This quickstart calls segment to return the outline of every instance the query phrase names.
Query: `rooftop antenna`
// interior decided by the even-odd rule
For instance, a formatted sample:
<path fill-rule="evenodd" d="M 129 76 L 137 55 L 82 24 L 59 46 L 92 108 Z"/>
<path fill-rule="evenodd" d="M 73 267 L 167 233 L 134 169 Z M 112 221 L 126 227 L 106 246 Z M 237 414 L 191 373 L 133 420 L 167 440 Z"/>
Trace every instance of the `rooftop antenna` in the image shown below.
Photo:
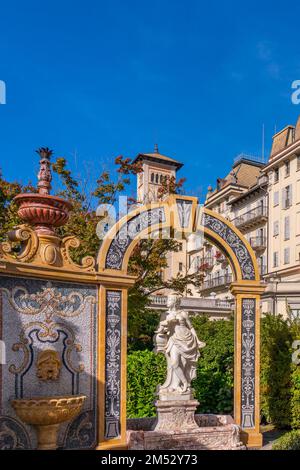
<path fill-rule="evenodd" d="M 265 126 L 263 122 L 262 127 L 262 161 L 265 162 Z"/>

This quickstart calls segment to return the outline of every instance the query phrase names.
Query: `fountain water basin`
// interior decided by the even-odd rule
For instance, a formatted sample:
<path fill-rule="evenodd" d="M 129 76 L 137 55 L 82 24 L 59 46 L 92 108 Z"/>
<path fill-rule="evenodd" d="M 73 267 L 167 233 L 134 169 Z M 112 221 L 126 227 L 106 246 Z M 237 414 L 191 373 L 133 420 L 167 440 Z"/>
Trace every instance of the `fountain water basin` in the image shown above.
<path fill-rule="evenodd" d="M 75 395 L 73 396 L 62 396 L 40 397 L 17 399 L 11 401 L 11 404 L 20 420 L 29 425 L 32 425 L 36 428 L 38 441 L 38 450 L 53 450 L 57 449 L 57 437 L 60 424 L 72 420 L 81 412 L 83 404 L 86 398 L 86 395 Z"/>

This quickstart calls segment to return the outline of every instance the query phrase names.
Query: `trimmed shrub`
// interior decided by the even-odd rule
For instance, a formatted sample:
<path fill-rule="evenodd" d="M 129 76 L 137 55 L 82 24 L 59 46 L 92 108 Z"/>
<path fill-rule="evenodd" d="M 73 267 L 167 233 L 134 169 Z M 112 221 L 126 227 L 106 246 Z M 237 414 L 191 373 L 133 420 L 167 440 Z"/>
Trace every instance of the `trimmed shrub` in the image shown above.
<path fill-rule="evenodd" d="M 211 321 L 205 316 L 198 316 L 193 318 L 192 322 L 195 329 L 200 340 L 205 342 L 206 346 L 201 351 L 201 356 L 198 362 L 197 377 L 193 382 L 193 387 L 195 391 L 195 398 L 199 399 L 200 404 L 198 412 L 207 413 L 232 413 L 233 407 L 233 376 L 234 354 L 234 324 L 233 320 L 225 320 Z"/>
<path fill-rule="evenodd" d="M 193 319 L 195 329 L 200 339 L 206 343 L 206 347 L 201 350 L 201 356 L 198 363 L 197 377 L 192 384 L 195 391 L 195 397 L 201 402 L 198 412 L 213 413 L 231 413 L 233 406 L 233 358 L 234 344 L 233 321 L 222 320 L 213 322 L 206 317 L 200 316 Z M 166 360 L 162 354 L 157 355 L 151 351 L 132 351 L 128 356 L 127 416 L 131 418 L 155 416 L 156 412 L 154 404 L 156 387 L 164 382 L 166 377 Z"/>
<path fill-rule="evenodd" d="M 299 366 L 293 364 L 292 368 L 291 387 L 291 427 L 294 429 L 300 429 L 300 365 L 297 365 Z"/>
<path fill-rule="evenodd" d="M 261 416 L 263 422 L 272 423 L 278 428 L 286 428 L 291 426 L 291 365 L 292 352 L 291 348 L 292 342 L 292 336 L 290 328 L 287 322 L 280 316 L 275 316 L 267 314 L 262 320 L 261 329 Z"/>
<path fill-rule="evenodd" d="M 142 351 L 134 351 L 128 355 L 127 364 L 127 418 L 133 418 L 150 417 L 155 416 L 156 410 L 154 405 L 156 389 L 157 385 L 161 384 L 165 381 L 166 375 L 166 362 L 165 357 L 161 354 L 156 354 L 151 351 L 146 350 Z"/>
<path fill-rule="evenodd" d="M 272 450 L 300 450 L 300 431 L 292 431 L 285 434 L 275 441 L 275 442 L 272 447 Z"/>

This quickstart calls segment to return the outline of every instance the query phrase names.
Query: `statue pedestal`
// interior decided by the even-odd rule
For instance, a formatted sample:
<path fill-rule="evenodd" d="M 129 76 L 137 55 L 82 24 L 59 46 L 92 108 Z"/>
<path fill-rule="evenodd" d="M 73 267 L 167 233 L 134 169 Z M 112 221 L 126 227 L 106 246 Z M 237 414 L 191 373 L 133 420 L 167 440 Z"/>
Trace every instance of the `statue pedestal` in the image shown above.
<path fill-rule="evenodd" d="M 157 411 L 157 420 L 154 431 L 171 431 L 190 430 L 198 428 L 195 418 L 195 412 L 199 404 L 198 400 L 192 399 L 186 399 L 185 395 L 178 395 L 177 399 L 168 400 L 167 396 L 163 398 L 160 394 L 160 399 L 155 403 Z M 191 396 L 190 391 L 187 396 Z"/>

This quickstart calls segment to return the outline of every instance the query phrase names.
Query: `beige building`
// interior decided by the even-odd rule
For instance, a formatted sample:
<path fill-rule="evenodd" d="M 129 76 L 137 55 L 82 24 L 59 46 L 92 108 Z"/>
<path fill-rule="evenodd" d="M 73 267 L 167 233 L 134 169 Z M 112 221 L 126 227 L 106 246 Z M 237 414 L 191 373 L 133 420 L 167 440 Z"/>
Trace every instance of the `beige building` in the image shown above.
<path fill-rule="evenodd" d="M 268 266 L 265 278 L 268 283 L 261 311 L 285 315 L 290 311 L 295 315 L 299 315 L 300 311 L 300 118 L 295 126 L 288 126 L 276 134 L 273 138 L 273 144 L 269 160 L 262 173 L 268 178 L 268 192 L 269 206 L 268 229 L 269 233 L 268 240 Z"/>
<path fill-rule="evenodd" d="M 262 313 L 281 314 L 285 316 L 289 313 L 300 318 L 300 118 L 295 126 L 288 126 L 274 136 L 272 148 L 268 162 L 264 163 L 247 155 L 239 155 L 227 176 L 217 179 L 216 188 L 209 187 L 205 203 L 206 207 L 219 213 L 231 221 L 246 237 L 254 250 L 260 267 L 262 279 L 266 284 L 266 290 L 262 298 Z M 164 275 L 168 278 L 176 276 L 178 272 L 184 274 L 199 271 L 205 275 L 200 289 L 192 289 L 193 297 L 223 301 L 232 299 L 229 289 L 232 278 L 231 268 L 226 259 L 218 249 L 196 235 L 191 235 L 188 241 L 182 240 L 182 250 L 170 256 Z M 138 178 L 137 189 L 139 201 L 144 203 L 157 200 L 157 191 L 161 181 L 166 175 L 176 177 L 176 173 L 183 166 L 180 162 L 159 153 L 157 147 L 154 153 L 140 154 L 135 159 L 143 162 L 143 171 Z"/>
<path fill-rule="evenodd" d="M 261 171 L 264 164 L 246 155 L 240 155 L 236 159 L 229 174 L 224 178 L 218 178 L 216 188 L 209 187 L 205 203 L 206 207 L 219 213 L 224 217 L 233 222 L 244 234 L 255 250 L 260 265 L 265 269 L 266 261 L 265 253 L 266 249 L 266 222 L 267 218 L 266 195 L 266 182 L 262 180 Z M 221 299 L 232 299 L 229 289 L 232 279 L 232 272 L 227 260 L 219 250 L 208 243 L 204 243 L 203 247 L 199 251 L 192 244 L 188 245 L 191 266 L 195 266 L 203 272 L 205 276 L 199 294 L 204 297 L 213 297 Z"/>

